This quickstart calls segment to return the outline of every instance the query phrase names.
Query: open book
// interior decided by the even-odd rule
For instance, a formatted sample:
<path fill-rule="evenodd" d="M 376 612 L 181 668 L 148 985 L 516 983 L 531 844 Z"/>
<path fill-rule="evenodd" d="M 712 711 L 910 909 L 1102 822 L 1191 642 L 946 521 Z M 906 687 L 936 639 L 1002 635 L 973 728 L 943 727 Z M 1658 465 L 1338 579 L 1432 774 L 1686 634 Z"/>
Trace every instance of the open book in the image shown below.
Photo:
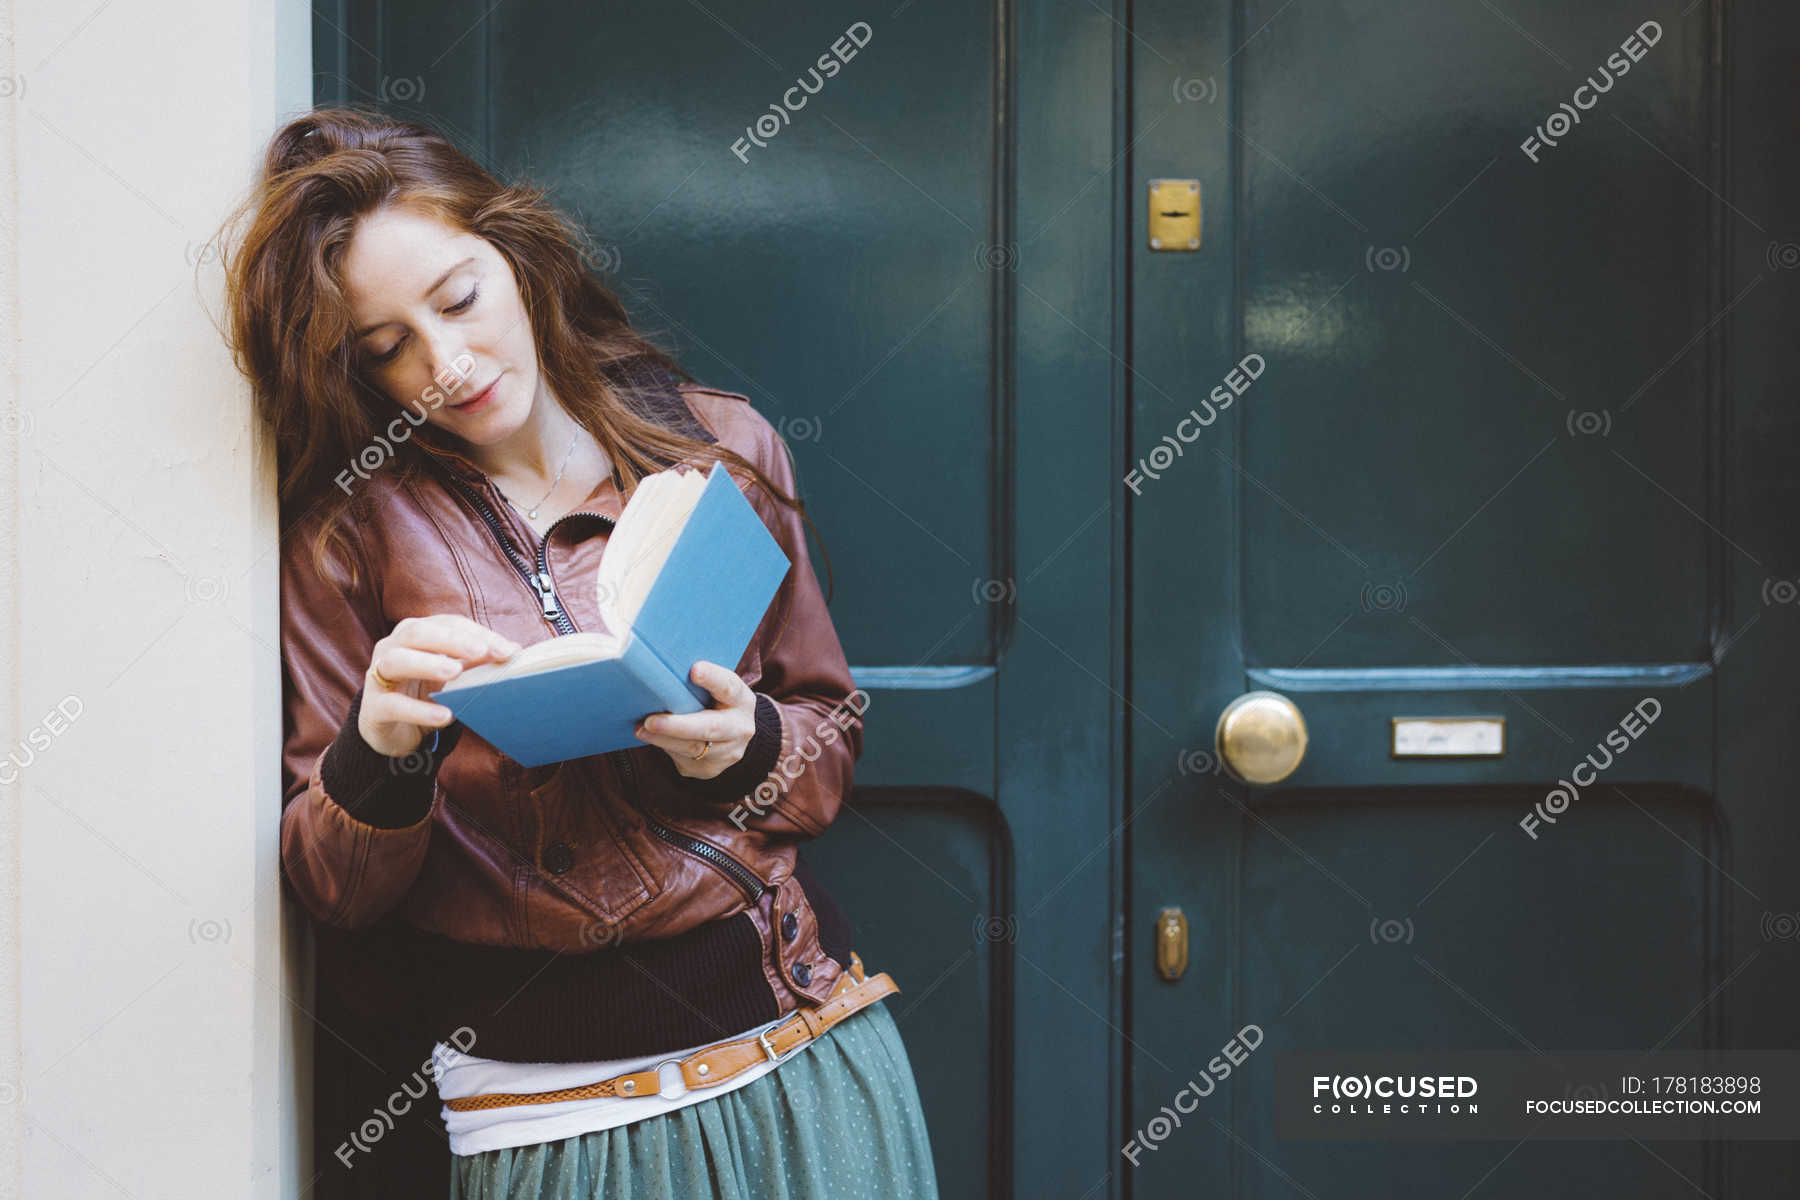
<path fill-rule="evenodd" d="M 642 717 L 657 712 L 691 713 L 712 706 L 712 695 L 687 677 L 695 661 L 706 660 L 731 669 L 739 662 L 791 563 L 724 465 L 715 459 L 709 472 L 665 470 L 644 477 L 626 504 L 608 540 L 595 583 L 606 630 L 560 635 L 526 646 L 504 662 L 474 665 L 429 696 L 502 752 L 527 767 L 647 744 L 631 732 Z"/>

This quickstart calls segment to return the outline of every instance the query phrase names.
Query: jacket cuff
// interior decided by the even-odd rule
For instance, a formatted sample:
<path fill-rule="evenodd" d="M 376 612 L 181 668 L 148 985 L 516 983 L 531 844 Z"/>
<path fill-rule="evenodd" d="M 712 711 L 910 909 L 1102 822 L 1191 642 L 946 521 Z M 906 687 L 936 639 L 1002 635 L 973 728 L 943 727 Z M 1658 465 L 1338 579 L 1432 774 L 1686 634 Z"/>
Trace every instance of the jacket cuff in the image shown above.
<path fill-rule="evenodd" d="M 459 741 L 464 727 L 459 720 L 434 731 L 415 750 L 404 756 L 387 756 L 370 747 L 360 734 L 358 724 L 363 690 L 359 688 L 352 700 L 346 720 L 320 758 L 319 773 L 326 795 L 357 820 L 377 828 L 398 829 L 416 824 L 430 813 L 436 790 L 436 778 L 442 763 Z"/>
<path fill-rule="evenodd" d="M 755 711 L 756 730 L 740 759 L 719 775 L 708 779 L 678 776 L 689 793 L 709 801 L 726 802 L 736 801 L 755 790 L 774 768 L 781 748 L 782 720 L 779 707 L 770 696 L 757 691 Z"/>

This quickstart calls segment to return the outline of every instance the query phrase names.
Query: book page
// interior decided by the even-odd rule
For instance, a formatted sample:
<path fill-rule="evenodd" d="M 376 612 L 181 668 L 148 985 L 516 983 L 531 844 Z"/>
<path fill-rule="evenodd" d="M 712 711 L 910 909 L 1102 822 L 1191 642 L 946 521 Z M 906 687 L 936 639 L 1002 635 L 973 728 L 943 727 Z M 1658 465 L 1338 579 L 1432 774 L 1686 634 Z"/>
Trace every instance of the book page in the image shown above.
<path fill-rule="evenodd" d="M 631 625 L 704 491 L 708 476 L 699 470 L 677 471 L 673 469 L 645 476 L 622 512 L 603 555 L 596 582 L 601 609 L 607 613 L 609 626 L 622 630 Z"/>
<path fill-rule="evenodd" d="M 549 638 L 525 647 L 503 662 L 479 664 L 469 668 L 437 690 L 444 692 L 578 663 L 596 661 L 619 656 L 620 639 L 607 632 L 588 631 Z"/>

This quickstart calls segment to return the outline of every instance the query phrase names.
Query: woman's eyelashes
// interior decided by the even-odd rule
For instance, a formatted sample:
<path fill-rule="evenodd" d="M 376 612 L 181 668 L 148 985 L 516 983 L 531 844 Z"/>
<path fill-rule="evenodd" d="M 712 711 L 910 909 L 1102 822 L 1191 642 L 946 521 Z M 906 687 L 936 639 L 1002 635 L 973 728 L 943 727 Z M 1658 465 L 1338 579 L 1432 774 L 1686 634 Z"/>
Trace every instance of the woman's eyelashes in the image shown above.
<path fill-rule="evenodd" d="M 404 335 L 387 351 L 370 359 L 376 365 L 384 365 L 392 361 L 398 354 L 407 339 Z M 446 312 L 459 314 L 471 307 L 479 295 L 479 287 L 477 284 L 464 299 L 449 307 Z"/>

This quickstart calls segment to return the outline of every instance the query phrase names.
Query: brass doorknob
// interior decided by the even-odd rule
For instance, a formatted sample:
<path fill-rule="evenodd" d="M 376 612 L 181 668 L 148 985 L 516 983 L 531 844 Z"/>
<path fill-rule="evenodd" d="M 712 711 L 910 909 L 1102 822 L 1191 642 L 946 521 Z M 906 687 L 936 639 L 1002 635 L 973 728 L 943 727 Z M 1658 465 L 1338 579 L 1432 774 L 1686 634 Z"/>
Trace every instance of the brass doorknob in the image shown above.
<path fill-rule="evenodd" d="M 1308 739 L 1306 724 L 1297 706 L 1286 697 L 1273 691 L 1255 690 L 1235 698 L 1221 713 L 1215 732 L 1215 748 L 1222 764 L 1233 777 L 1252 784 L 1269 784 L 1285 778 L 1297 768 L 1304 756 Z"/>

